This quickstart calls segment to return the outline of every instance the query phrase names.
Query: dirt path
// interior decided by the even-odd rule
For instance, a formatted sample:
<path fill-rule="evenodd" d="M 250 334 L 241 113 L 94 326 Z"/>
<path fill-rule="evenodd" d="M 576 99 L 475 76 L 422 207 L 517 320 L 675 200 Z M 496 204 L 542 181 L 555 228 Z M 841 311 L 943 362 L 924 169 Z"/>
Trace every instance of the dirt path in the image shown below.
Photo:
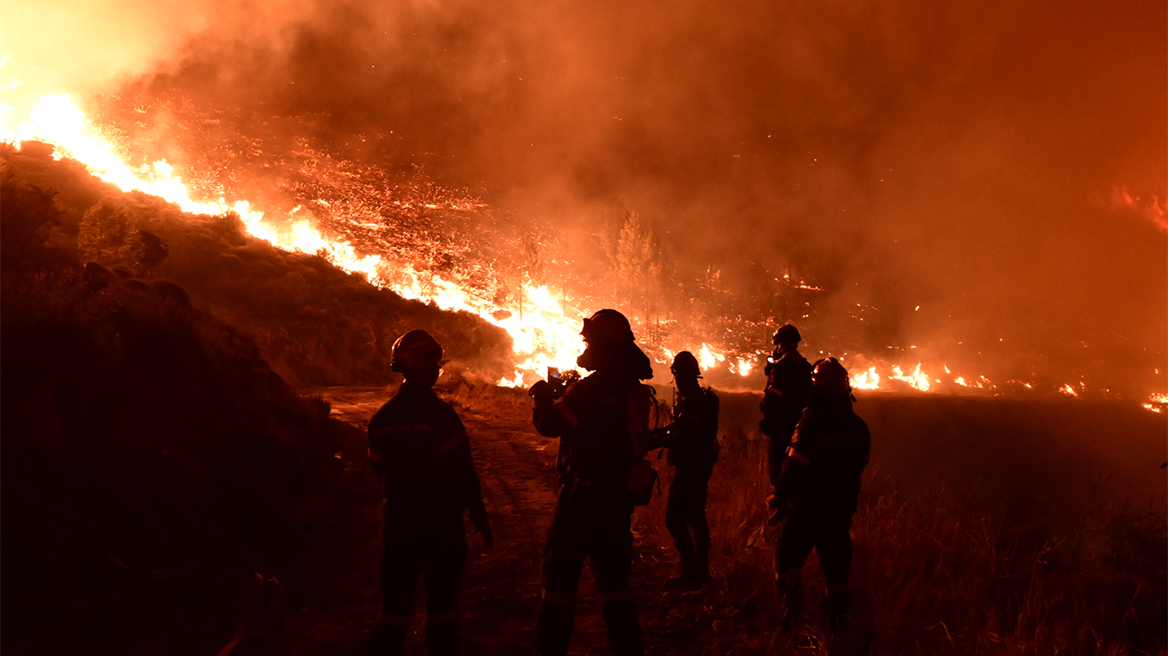
<path fill-rule="evenodd" d="M 540 602 L 539 565 L 555 496 L 555 441 L 539 437 L 531 427 L 527 397 L 501 390 L 477 394 L 463 390 L 444 395 L 455 405 L 469 432 L 495 536 L 495 548 L 487 551 L 468 525 L 470 548 L 461 605 L 463 654 L 534 654 L 536 619 Z M 292 614 L 283 633 L 243 644 L 235 654 L 361 654 L 378 611 L 377 556 L 380 546 L 379 490 L 366 461 L 365 423 L 390 394 L 386 389 L 345 387 L 311 390 L 330 401 L 333 416 L 353 426 L 339 446 L 337 457 L 345 462 L 343 488 L 325 511 L 318 542 L 298 562 L 289 563 L 285 577 L 291 592 Z M 585 571 L 571 653 L 578 655 L 607 653 L 605 630 L 590 572 Z M 643 597 L 652 597 L 657 585 L 673 569 L 666 549 L 650 540 L 638 517 L 638 542 L 633 584 Z M 647 648 L 668 641 L 668 631 L 651 620 L 650 613 L 643 613 Z M 423 612 L 417 613 L 406 653 L 424 653 Z M 661 600 L 647 598 L 641 605 L 650 612 Z M 638 513 L 661 512 L 652 505 Z M 675 649 L 655 650 L 668 654 Z"/>

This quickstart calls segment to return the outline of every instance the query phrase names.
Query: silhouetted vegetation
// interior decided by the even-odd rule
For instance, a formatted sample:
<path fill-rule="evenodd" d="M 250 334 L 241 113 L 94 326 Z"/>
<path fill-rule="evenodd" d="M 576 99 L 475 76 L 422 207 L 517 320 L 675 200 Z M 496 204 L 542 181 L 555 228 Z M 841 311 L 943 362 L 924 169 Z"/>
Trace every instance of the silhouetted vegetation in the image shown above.
<path fill-rule="evenodd" d="M 18 152 L 2 145 L 4 155 L 17 178 L 59 191 L 56 238 L 63 248 L 80 252 L 76 255 L 109 267 L 125 267 L 136 275 L 151 275 L 179 283 L 189 294 L 194 304 L 252 337 L 264 359 L 291 385 L 380 384 L 386 382 L 392 341 L 412 328 L 430 331 L 444 345 L 448 359 L 472 365 L 477 374 L 493 382 L 510 372 L 510 339 L 504 331 L 468 313 L 450 313 L 369 285 L 362 276 L 345 274 L 320 257 L 286 252 L 248 235 L 238 215 L 198 216 L 182 213 L 175 206 L 145 194 L 120 192 L 67 162 L 58 162 L 34 148 Z"/>
<path fill-rule="evenodd" d="M 82 264 L 69 247 L 55 243 L 62 217 L 50 192 L 18 181 L 5 169 L 2 176 L 3 256 L 0 289 L 3 374 L 2 461 L 4 620 L 6 641 L 19 640 L 25 629 L 76 615 L 127 611 L 139 602 L 112 603 L 111 590 L 139 589 L 159 580 L 181 580 L 168 589 L 191 603 L 225 591 L 214 587 L 227 576 L 226 592 L 234 596 L 239 568 L 260 568 L 303 543 L 305 510 L 335 464 L 330 443 L 337 424 L 329 421 L 327 403 L 299 398 L 263 359 L 251 337 L 194 307 L 182 286 L 133 278 L 129 269 Z"/>

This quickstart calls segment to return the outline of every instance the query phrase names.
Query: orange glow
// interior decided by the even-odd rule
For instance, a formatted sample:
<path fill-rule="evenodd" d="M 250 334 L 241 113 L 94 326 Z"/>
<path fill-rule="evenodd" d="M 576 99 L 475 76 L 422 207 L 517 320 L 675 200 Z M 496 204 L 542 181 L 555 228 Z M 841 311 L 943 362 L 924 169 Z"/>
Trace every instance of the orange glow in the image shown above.
<path fill-rule="evenodd" d="M 1168 409 L 1168 394 L 1160 393 L 1153 393 L 1149 398 L 1149 402 L 1142 404 L 1144 408 L 1156 413 L 1162 413 L 1166 407 Z"/>
<path fill-rule="evenodd" d="M 182 181 L 164 159 L 134 170 L 123 162 L 112 145 L 73 103 L 68 95 L 45 95 L 30 113 L 30 121 L 17 127 L 0 124 L 0 138 L 18 148 L 22 141 L 42 141 L 54 145 L 56 159 L 66 156 L 81 162 L 97 177 L 126 191 L 140 191 L 176 204 L 185 212 L 217 215 L 236 211 L 250 234 L 286 250 L 322 256 L 346 272 L 363 274 L 373 285 L 388 288 L 406 298 L 426 301 L 446 310 L 470 312 L 506 330 L 513 340 L 517 364 L 513 376 L 499 381 L 500 385 L 519 386 L 528 383 L 526 374 L 541 375 L 548 365 L 571 369 L 583 345 L 578 335 L 581 318 L 565 311 L 545 287 L 524 287 L 525 309 L 522 322 L 514 314 L 500 320 L 491 315 L 498 309 L 487 299 L 474 296 L 455 283 L 434 274 L 421 272 L 408 263 L 387 263 L 378 255 L 359 255 L 348 241 L 330 240 L 307 220 L 294 221 L 285 226 L 268 220 L 263 213 L 252 209 L 247 201 L 195 201 Z"/>
<path fill-rule="evenodd" d="M 164 159 L 136 169 L 124 163 L 116 148 L 66 95 L 44 95 L 31 112 L 28 122 L 15 126 L 0 122 L 0 139 L 19 148 L 22 141 L 40 141 L 54 145 L 54 158 L 70 157 L 84 164 L 91 173 L 125 191 L 141 191 L 178 205 L 185 213 L 218 215 L 237 212 L 250 234 L 284 250 L 322 256 L 340 269 L 363 275 L 371 284 L 389 289 L 403 297 L 430 303 L 446 311 L 467 311 L 507 331 L 513 341 L 515 371 L 497 382 L 501 386 L 522 387 L 543 376 L 547 367 L 574 369 L 577 355 L 584 349 L 578 332 L 583 317 L 559 303 L 547 286 L 523 286 L 523 318 L 513 312 L 501 313 L 492 298 L 476 294 L 452 280 L 416 268 L 411 262 L 388 262 L 379 255 L 360 255 L 349 241 L 330 239 L 308 220 L 295 220 L 299 206 L 280 221 L 271 220 L 244 200 L 193 200 L 185 183 Z M 703 369 L 714 369 L 727 361 L 726 355 L 703 343 L 696 352 Z M 729 365 L 731 371 L 745 377 L 750 375 L 754 364 L 744 357 Z M 0 119 L 11 119 L 11 108 L 0 108 Z M 670 358 L 678 351 L 665 351 Z"/>
<path fill-rule="evenodd" d="M 48 94 L 39 100 L 24 123 L 15 124 L 13 110 L 0 104 L 0 140 L 19 148 L 22 141 L 41 141 L 55 146 L 54 158 L 70 157 L 82 163 L 97 177 L 126 191 L 141 191 L 178 205 L 185 213 L 219 215 L 231 212 L 238 214 L 250 234 L 284 250 L 321 256 L 342 270 L 363 275 L 370 283 L 393 291 L 404 298 L 423 301 L 449 311 L 467 311 L 506 331 L 513 341 L 514 370 L 496 384 L 513 387 L 525 386 L 542 377 L 548 366 L 571 370 L 584 345 L 578 333 L 583 316 L 577 309 L 563 305 L 562 297 L 544 285 L 523 285 L 520 290 L 522 313 L 500 310 L 493 293 L 417 267 L 410 261 L 388 260 L 380 255 L 360 254 L 349 241 L 330 238 L 301 213 L 301 206 L 273 220 L 244 200 L 229 199 L 195 200 L 183 180 L 164 159 L 139 167 L 127 166 L 114 143 L 65 95 Z M 704 373 L 723 368 L 743 379 L 761 374 L 755 371 L 756 358 L 766 353 L 726 352 L 705 342 L 698 346 L 674 343 L 656 345 L 668 364 L 679 350 L 691 350 Z M 901 380 L 917 391 L 928 392 L 946 382 L 923 373 L 920 361 L 907 374 L 898 363 L 874 365 L 859 356 L 868 369 L 856 368 L 850 379 L 854 390 L 882 390 L 886 380 Z M 947 364 L 940 365 L 953 384 L 966 389 L 997 390 L 986 376 L 955 375 Z M 1158 412 L 1168 405 L 1168 395 L 1155 395 L 1145 407 Z M 1062 394 L 1078 397 L 1085 387 L 1068 384 L 1058 389 Z M 783 277 L 786 282 L 797 289 L 820 291 L 815 287 Z M 1027 389 L 1033 389 L 1032 383 L 1011 380 Z"/>

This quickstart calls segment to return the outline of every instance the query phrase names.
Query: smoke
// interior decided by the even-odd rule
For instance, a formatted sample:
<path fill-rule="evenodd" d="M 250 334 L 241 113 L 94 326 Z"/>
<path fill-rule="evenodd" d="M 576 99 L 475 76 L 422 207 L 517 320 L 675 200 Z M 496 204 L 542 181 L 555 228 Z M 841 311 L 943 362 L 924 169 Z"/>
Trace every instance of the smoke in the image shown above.
<path fill-rule="evenodd" d="M 1119 188 L 1131 198 L 1166 198 L 1166 8 L 1160 3 L 882 2 L 681 3 L 619 2 L 406 2 L 150 3 L 125 0 L 96 7 L 78 2 L 5 4 L 0 39 L 12 59 L 2 72 L 19 77 L 36 61 L 38 76 L 71 89 L 110 89 L 128 78 L 182 92 L 205 107 L 251 108 L 259 116 L 310 117 L 323 138 L 349 154 L 392 167 L 419 162 L 441 183 L 485 189 L 495 204 L 552 221 L 583 238 L 600 230 L 612 208 L 638 212 L 659 236 L 668 266 L 684 281 L 712 269 L 732 289 L 772 289 L 783 272 L 822 287 L 838 309 L 817 319 L 806 337 L 817 348 L 917 345 L 1013 376 L 1089 374 L 1110 382 L 1139 379 L 1141 388 L 1163 388 L 1168 328 L 1168 252 L 1163 231 L 1148 221 L 1127 221 L 1131 209 L 1106 200 Z M 876 308 L 872 329 L 841 309 L 858 305 Z M 260 130 L 245 111 L 238 119 L 240 130 Z M 1162 204 L 1144 202 L 1141 213 L 1163 215 Z"/>

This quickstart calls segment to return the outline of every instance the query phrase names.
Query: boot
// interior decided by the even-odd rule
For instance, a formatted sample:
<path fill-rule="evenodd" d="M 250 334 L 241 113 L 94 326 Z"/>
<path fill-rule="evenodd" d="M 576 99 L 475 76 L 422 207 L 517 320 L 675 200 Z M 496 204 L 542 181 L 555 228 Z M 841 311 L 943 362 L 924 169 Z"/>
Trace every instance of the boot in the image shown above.
<path fill-rule="evenodd" d="M 828 626 L 830 634 L 836 634 L 843 631 L 849 618 L 850 596 L 848 589 L 844 588 L 829 588 L 826 596 L 820 605 L 828 621 Z"/>
<path fill-rule="evenodd" d="M 608 627 L 609 648 L 617 656 L 645 656 L 641 641 L 641 633 L 635 603 L 631 600 L 602 602 L 601 613 Z"/>
<path fill-rule="evenodd" d="M 400 656 L 409 628 L 408 626 L 378 624 L 374 630 L 367 647 L 368 656 Z"/>
<path fill-rule="evenodd" d="M 539 656 L 567 656 L 571 634 L 573 630 L 575 603 L 567 603 L 551 602 L 544 600 L 539 613 L 537 624 L 537 648 Z"/>
<path fill-rule="evenodd" d="M 457 628 L 457 621 L 452 622 L 434 623 L 426 623 L 425 632 L 429 656 L 457 656 L 459 649 L 459 640 Z"/>
<path fill-rule="evenodd" d="M 776 578 L 779 599 L 780 613 L 780 628 L 785 632 L 793 632 L 801 623 L 803 608 L 802 567 L 779 573 Z"/>
<path fill-rule="evenodd" d="M 691 591 L 700 589 L 703 585 L 698 576 L 696 559 L 692 554 L 690 557 L 682 559 L 681 568 L 681 573 L 667 580 L 664 586 L 668 589 L 684 591 Z"/>
<path fill-rule="evenodd" d="M 699 587 L 703 587 L 709 581 L 709 547 L 703 549 L 699 548 L 695 554 L 695 561 L 694 574 L 695 580 Z"/>

